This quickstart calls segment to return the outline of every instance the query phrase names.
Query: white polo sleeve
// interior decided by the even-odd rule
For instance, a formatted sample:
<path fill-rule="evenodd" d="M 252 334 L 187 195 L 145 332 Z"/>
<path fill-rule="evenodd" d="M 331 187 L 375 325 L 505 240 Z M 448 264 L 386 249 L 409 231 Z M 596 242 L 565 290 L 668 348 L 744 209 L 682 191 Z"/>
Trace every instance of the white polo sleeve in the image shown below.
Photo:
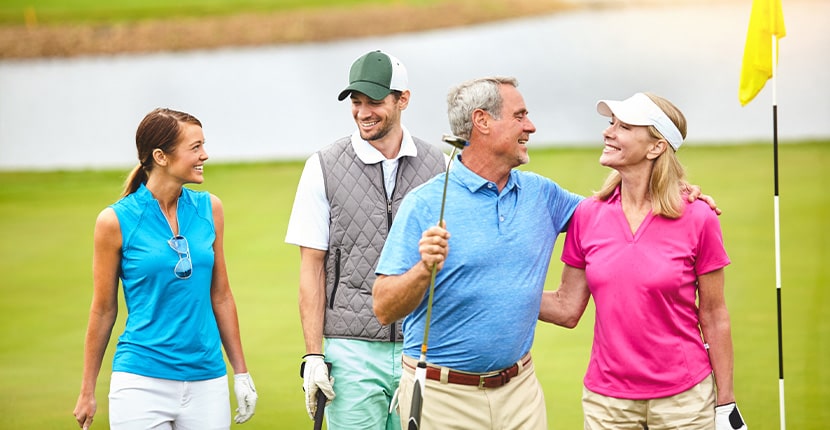
<path fill-rule="evenodd" d="M 307 159 L 297 187 L 295 198 L 286 233 L 285 242 L 294 245 L 322 250 L 328 249 L 329 231 L 330 206 L 326 196 L 322 171 L 318 155 L 314 153 Z"/>

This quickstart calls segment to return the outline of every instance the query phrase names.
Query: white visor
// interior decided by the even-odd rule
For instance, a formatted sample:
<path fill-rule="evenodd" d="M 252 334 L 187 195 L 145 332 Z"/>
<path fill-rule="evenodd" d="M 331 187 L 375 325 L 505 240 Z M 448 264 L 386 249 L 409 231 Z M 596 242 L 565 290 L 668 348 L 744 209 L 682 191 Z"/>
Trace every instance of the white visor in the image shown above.
<path fill-rule="evenodd" d="M 623 101 L 601 100 L 597 103 L 597 110 L 601 115 L 609 117 L 614 116 L 623 122 L 631 125 L 642 126 L 654 126 L 672 147 L 676 152 L 684 141 L 681 133 L 677 127 L 665 113 L 646 95 L 642 93 L 636 93 L 631 97 Z"/>

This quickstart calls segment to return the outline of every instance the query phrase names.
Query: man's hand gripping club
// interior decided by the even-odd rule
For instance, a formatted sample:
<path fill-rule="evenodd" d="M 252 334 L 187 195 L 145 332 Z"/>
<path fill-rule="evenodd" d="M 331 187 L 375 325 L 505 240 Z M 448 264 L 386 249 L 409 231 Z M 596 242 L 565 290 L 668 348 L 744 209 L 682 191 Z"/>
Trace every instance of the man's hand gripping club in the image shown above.
<path fill-rule="evenodd" d="M 423 265 L 427 272 L 431 272 L 434 264 L 439 272 L 442 268 L 448 254 L 449 248 L 448 242 L 450 235 L 446 228 L 446 222 L 442 222 L 441 226 L 434 226 L 424 231 L 419 242 L 419 251 Z"/>
<path fill-rule="evenodd" d="M 306 409 L 310 418 L 314 421 L 317 408 L 317 395 L 319 389 L 327 398 L 326 405 L 330 404 L 335 395 L 333 387 L 334 379 L 330 377 L 327 365 L 322 354 L 308 354 L 303 357 L 305 361 L 302 368 L 303 388 L 305 395 Z"/>

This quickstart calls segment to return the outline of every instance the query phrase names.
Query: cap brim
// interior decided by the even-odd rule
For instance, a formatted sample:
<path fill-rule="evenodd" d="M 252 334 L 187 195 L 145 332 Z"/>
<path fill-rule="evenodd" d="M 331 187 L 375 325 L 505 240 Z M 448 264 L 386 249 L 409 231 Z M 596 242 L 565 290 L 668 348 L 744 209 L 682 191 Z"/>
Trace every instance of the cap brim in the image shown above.
<path fill-rule="evenodd" d="M 374 83 L 365 81 L 359 81 L 351 84 L 338 95 L 338 100 L 342 101 L 349 96 L 351 92 L 356 91 L 365 95 L 374 100 L 382 100 L 391 93 L 390 89 Z"/>
<path fill-rule="evenodd" d="M 613 112 L 609 106 L 608 105 L 609 101 L 602 100 L 598 102 L 596 106 L 597 112 L 603 116 L 610 117 L 612 116 Z"/>
<path fill-rule="evenodd" d="M 623 101 L 607 100 L 600 100 L 596 107 L 599 114 L 608 117 L 614 116 L 621 121 L 627 124 L 641 126 L 653 124 L 651 120 L 640 103 L 635 100 L 629 99 Z"/>
<path fill-rule="evenodd" d="M 623 123 L 635 126 L 654 126 L 657 130 L 676 151 L 683 142 L 684 137 L 675 124 L 657 104 L 644 93 L 637 93 L 624 101 L 600 100 L 597 104 L 596 109 L 601 115 L 609 117 L 613 116 Z"/>

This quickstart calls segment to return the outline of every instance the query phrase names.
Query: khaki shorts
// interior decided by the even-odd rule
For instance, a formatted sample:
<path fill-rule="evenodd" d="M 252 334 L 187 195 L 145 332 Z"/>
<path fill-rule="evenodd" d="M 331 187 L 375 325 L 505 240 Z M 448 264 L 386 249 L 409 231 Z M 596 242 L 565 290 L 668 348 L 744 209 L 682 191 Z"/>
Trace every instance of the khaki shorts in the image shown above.
<path fill-rule="evenodd" d="M 420 428 L 424 430 L 511 429 L 534 430 L 547 430 L 545 399 L 531 361 L 528 365 L 523 367 L 517 375 L 504 385 L 497 388 L 481 388 L 474 386 L 456 384 L 427 379 L 426 382 Z M 398 406 L 403 428 L 408 427 L 414 382 L 414 370 L 404 364 L 400 385 Z"/>
<path fill-rule="evenodd" d="M 601 395 L 584 388 L 582 401 L 584 416 L 584 430 L 614 429 L 619 430 L 654 430 L 673 429 L 696 430 L 715 430 L 715 393 L 713 377 L 709 375 L 706 379 L 690 389 L 674 396 L 647 400 L 638 400 L 620 399 Z"/>

